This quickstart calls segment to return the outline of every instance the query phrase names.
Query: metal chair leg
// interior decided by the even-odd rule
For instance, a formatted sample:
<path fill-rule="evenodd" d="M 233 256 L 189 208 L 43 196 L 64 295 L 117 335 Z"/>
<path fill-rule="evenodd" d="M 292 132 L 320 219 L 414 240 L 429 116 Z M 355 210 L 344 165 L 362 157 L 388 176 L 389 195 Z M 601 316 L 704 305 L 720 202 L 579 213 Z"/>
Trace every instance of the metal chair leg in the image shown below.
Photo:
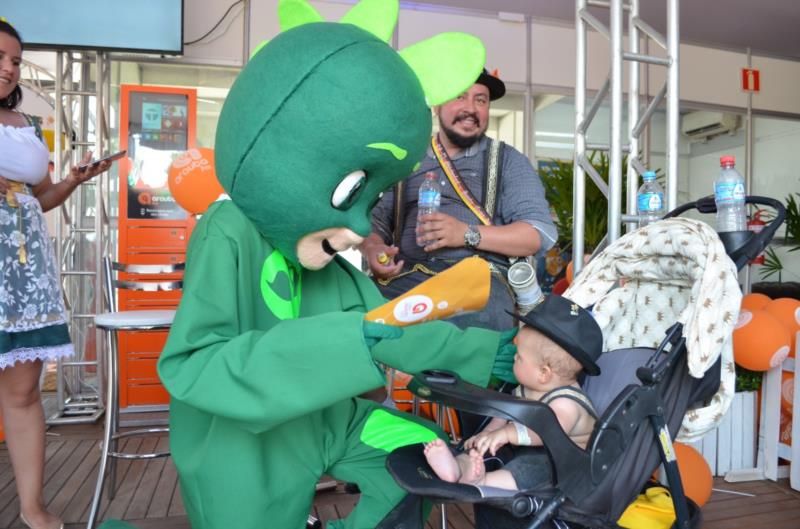
<path fill-rule="evenodd" d="M 112 433 L 110 443 L 110 451 L 115 453 L 119 451 L 117 435 L 119 428 L 119 416 L 118 361 L 118 331 L 112 331 L 109 336 L 110 340 L 111 357 L 108 364 L 113 367 L 113 378 L 109 384 L 109 390 L 113 395 L 111 401 L 111 405 L 105 412 L 111 416 Z M 117 458 L 111 457 L 109 462 L 108 489 L 109 500 L 113 500 L 115 496 L 116 490 Z"/>
<path fill-rule="evenodd" d="M 109 452 L 113 436 L 113 427 L 114 415 L 112 411 L 114 404 L 116 382 L 115 375 L 115 370 L 116 362 L 109 358 L 107 360 L 107 378 L 106 405 L 104 425 L 104 434 L 101 449 L 101 455 L 99 464 L 96 484 L 87 524 L 87 529 L 94 529 L 102 497 L 106 469 L 109 457 Z"/>

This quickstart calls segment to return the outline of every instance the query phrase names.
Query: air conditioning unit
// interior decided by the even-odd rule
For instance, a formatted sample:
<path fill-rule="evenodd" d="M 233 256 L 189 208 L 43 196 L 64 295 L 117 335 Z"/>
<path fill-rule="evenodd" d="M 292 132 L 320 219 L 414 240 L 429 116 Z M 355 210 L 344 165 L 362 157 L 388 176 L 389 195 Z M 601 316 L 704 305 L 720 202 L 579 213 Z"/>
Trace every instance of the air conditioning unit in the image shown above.
<path fill-rule="evenodd" d="M 692 141 L 706 141 L 711 137 L 726 133 L 734 134 L 738 126 L 738 115 L 731 113 L 708 111 L 694 111 L 686 114 L 682 116 L 682 122 L 681 131 Z"/>

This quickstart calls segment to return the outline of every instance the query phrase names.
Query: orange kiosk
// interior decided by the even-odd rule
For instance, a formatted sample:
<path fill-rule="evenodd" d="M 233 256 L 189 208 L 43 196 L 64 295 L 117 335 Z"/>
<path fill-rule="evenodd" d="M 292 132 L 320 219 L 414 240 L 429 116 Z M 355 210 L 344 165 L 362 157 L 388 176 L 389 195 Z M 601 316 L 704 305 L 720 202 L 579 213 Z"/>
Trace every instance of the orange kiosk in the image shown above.
<path fill-rule="evenodd" d="M 177 155 L 195 146 L 196 120 L 196 90 L 190 89 L 128 85 L 122 85 L 120 108 L 120 149 L 127 149 L 127 161 L 119 164 L 119 234 L 118 261 L 128 264 L 165 264 L 183 262 L 189 237 L 195 222 L 194 218 L 176 203 L 167 186 L 168 167 Z M 169 403 L 169 396 L 157 377 L 156 363 L 165 343 L 167 332 L 131 332 L 119 333 L 119 394 L 120 408 L 156 409 Z M 118 295 L 119 310 L 153 309 L 173 309 L 179 304 L 180 292 L 144 292 L 119 290 Z M 159 276 L 162 281 L 173 278 Z"/>

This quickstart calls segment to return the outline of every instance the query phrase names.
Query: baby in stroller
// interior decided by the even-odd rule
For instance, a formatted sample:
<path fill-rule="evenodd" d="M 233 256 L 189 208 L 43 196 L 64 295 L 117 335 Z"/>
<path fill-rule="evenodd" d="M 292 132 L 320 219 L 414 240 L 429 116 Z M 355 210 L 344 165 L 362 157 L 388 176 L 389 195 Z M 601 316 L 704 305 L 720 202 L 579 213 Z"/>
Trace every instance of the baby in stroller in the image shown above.
<path fill-rule="evenodd" d="M 576 445 L 585 448 L 598 418 L 594 408 L 578 383 L 581 374 L 598 375 L 601 371 L 595 361 L 601 354 L 603 342 L 601 330 L 590 313 L 567 298 L 551 295 L 525 316 L 514 316 L 523 324 L 517 338 L 518 351 L 514 363 L 514 374 L 521 385 L 515 390 L 515 396 L 547 404 L 555 415 L 562 429 Z M 444 441 L 437 439 L 427 444 L 424 450 L 427 461 L 438 477 L 445 481 L 488 486 L 512 490 L 525 490 L 552 483 L 552 472 L 548 455 L 542 447 L 542 440 L 534 431 L 519 423 L 495 416 L 483 430 L 465 442 L 464 446 L 468 451 L 455 456 Z M 515 445 L 514 457 L 500 470 L 486 472 L 484 457 L 488 451 L 493 457 L 500 448 L 508 444 Z"/>

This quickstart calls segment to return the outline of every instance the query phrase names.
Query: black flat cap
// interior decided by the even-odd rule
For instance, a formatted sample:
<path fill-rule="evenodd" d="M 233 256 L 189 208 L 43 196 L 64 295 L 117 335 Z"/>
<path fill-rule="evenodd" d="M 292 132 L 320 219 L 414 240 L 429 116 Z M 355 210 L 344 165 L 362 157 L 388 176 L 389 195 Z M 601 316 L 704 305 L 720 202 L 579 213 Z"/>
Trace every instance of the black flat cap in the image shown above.
<path fill-rule="evenodd" d="M 595 362 L 602 352 L 603 342 L 602 332 L 594 318 L 589 312 L 567 298 L 556 295 L 548 295 L 543 301 L 523 317 L 509 312 L 519 321 L 539 331 L 555 342 L 575 358 L 583 367 L 587 375 L 600 375 L 600 368 Z"/>

